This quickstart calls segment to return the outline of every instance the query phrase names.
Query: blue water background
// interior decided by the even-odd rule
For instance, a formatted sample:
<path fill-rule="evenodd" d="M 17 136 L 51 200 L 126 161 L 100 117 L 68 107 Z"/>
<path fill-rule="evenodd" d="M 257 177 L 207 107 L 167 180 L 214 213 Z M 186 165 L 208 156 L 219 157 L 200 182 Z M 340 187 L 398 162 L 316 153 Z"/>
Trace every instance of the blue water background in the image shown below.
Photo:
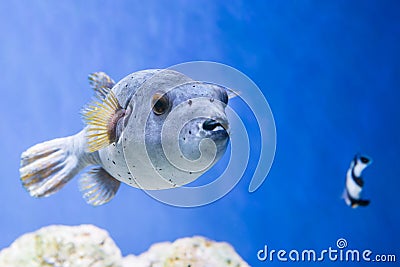
<path fill-rule="evenodd" d="M 229 242 L 243 258 L 253 266 L 279 265 L 277 261 L 260 263 L 255 254 L 266 245 L 273 249 L 334 249 L 337 238 L 346 238 L 350 248 L 370 249 L 376 253 L 396 254 L 400 261 L 399 167 L 400 129 L 400 10 L 398 1 L 109 1 L 0 1 L 0 115 L 0 167 L 0 248 L 6 247 L 21 234 L 52 224 L 76 225 L 90 223 L 106 229 L 120 247 L 124 255 L 143 253 L 152 243 L 196 235 L 203 235 L 213 240 Z M 275 161 L 268 177 L 259 190 L 251 194 L 247 191 L 251 172 L 247 174 L 230 194 L 218 201 L 205 207 L 185 209 L 168 206 L 156 201 L 137 189 L 122 185 L 114 200 L 105 206 L 94 208 L 86 204 L 80 196 L 75 178 L 57 194 L 45 199 L 33 199 L 23 189 L 19 180 L 19 161 L 21 152 L 39 142 L 76 133 L 83 125 L 78 113 L 92 95 L 87 80 L 88 73 L 101 70 L 118 80 L 132 72 L 150 68 L 164 68 L 178 63 L 195 60 L 210 60 L 230 65 L 248 75 L 262 90 L 272 109 L 277 127 L 277 149 Z M 341 199 L 345 174 L 355 152 L 367 153 L 375 161 L 365 172 L 365 197 L 372 200 L 370 207 L 352 210 Z M 258 132 L 252 127 L 248 130 L 256 141 Z M 252 155 L 250 165 L 254 168 L 258 155 Z M 339 265 L 325 260 L 326 265 Z"/>

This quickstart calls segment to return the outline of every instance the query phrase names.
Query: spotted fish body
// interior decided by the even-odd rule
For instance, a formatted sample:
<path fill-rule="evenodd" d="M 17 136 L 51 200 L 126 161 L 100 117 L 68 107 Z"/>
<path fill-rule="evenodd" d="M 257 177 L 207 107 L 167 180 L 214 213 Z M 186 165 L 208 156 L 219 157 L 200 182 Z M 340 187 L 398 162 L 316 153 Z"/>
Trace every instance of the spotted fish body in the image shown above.
<path fill-rule="evenodd" d="M 116 84 L 112 79 L 102 72 L 91 74 L 89 78 L 96 93 L 97 100 L 91 102 L 82 111 L 86 126 L 82 131 L 75 135 L 56 139 L 35 145 L 22 153 L 20 173 L 22 184 L 33 197 L 43 197 L 51 195 L 59 190 L 85 167 L 94 165 L 89 171 L 81 175 L 79 185 L 85 199 L 90 205 L 102 205 L 113 198 L 122 182 L 132 186 L 147 190 L 168 189 L 190 183 L 214 165 L 225 152 L 229 138 L 228 133 L 228 121 L 224 112 L 228 99 L 226 88 L 218 85 L 195 81 L 179 72 L 168 70 L 145 70 L 130 74 Z M 211 139 L 214 143 L 216 150 L 214 159 L 207 167 L 194 170 L 177 166 L 191 160 L 194 164 L 200 155 L 199 147 L 205 139 Z M 170 120 L 178 122 L 180 118 L 194 113 L 203 115 L 189 120 L 182 125 L 178 125 L 179 132 L 177 136 L 163 135 L 163 125 Z M 163 151 L 164 143 L 173 147 L 177 138 L 182 155 L 177 162 L 172 162 Z"/>

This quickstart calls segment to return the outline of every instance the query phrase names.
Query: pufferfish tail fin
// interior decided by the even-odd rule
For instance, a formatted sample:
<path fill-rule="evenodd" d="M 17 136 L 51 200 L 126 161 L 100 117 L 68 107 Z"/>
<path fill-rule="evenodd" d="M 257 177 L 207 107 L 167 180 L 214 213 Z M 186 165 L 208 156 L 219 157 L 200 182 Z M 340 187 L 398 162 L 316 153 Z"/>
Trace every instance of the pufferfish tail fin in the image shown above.
<path fill-rule="evenodd" d="M 79 153 L 79 143 L 77 142 L 79 134 L 63 138 L 60 138 L 38 144 L 23 152 L 21 156 L 20 177 L 22 184 L 32 197 L 46 197 L 58 191 L 83 168 L 87 165 L 84 160 L 81 159 L 83 153 Z"/>

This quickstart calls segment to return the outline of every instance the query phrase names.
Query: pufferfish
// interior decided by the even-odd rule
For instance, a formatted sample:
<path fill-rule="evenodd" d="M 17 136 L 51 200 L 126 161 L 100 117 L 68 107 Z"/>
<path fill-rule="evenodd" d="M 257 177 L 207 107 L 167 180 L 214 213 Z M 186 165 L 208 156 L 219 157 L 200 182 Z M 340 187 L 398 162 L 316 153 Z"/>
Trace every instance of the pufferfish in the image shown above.
<path fill-rule="evenodd" d="M 214 165 L 225 153 L 229 139 L 229 124 L 225 109 L 231 94 L 230 89 L 216 84 L 196 81 L 177 71 L 152 69 L 135 72 L 116 83 L 105 73 L 99 71 L 88 76 L 96 97 L 81 111 L 85 125 L 84 129 L 77 134 L 40 143 L 28 149 L 21 155 L 20 178 L 25 189 L 34 197 L 46 197 L 58 191 L 69 181 L 87 167 L 87 172 L 80 175 L 79 188 L 88 204 L 96 206 L 107 203 L 114 197 L 122 182 L 130 186 L 146 190 L 157 190 L 174 188 L 187 184 L 195 180 Z M 179 167 L 189 160 L 195 165 L 202 152 L 198 150 L 204 139 L 212 140 L 215 146 L 214 156 L 210 164 L 205 168 L 191 169 Z M 175 125 L 180 132 L 176 135 L 163 134 L 163 124 L 168 119 L 179 123 L 179 117 L 197 113 L 203 114 L 188 120 L 182 125 Z M 178 142 L 180 156 L 174 157 L 174 163 L 163 151 L 164 146 Z M 194 101 L 199 98 L 203 101 Z"/>

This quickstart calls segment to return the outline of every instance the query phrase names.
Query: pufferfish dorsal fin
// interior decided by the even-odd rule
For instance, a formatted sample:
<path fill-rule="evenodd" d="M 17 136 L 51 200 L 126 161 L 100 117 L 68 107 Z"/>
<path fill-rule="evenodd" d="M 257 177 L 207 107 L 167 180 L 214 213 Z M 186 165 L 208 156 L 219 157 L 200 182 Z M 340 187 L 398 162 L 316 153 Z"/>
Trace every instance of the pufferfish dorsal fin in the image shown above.
<path fill-rule="evenodd" d="M 86 128 L 87 150 L 90 152 L 94 152 L 103 148 L 116 141 L 116 124 L 120 118 L 124 116 L 125 110 L 121 108 L 116 97 L 112 90 L 108 92 L 104 99 L 95 99 L 86 106 L 82 111 L 82 115 L 84 120 L 88 127 Z"/>
<path fill-rule="evenodd" d="M 111 90 L 115 83 L 106 73 L 102 72 L 95 72 L 88 75 L 89 82 L 91 86 L 95 91 L 97 95 L 100 99 L 104 99 Z"/>

